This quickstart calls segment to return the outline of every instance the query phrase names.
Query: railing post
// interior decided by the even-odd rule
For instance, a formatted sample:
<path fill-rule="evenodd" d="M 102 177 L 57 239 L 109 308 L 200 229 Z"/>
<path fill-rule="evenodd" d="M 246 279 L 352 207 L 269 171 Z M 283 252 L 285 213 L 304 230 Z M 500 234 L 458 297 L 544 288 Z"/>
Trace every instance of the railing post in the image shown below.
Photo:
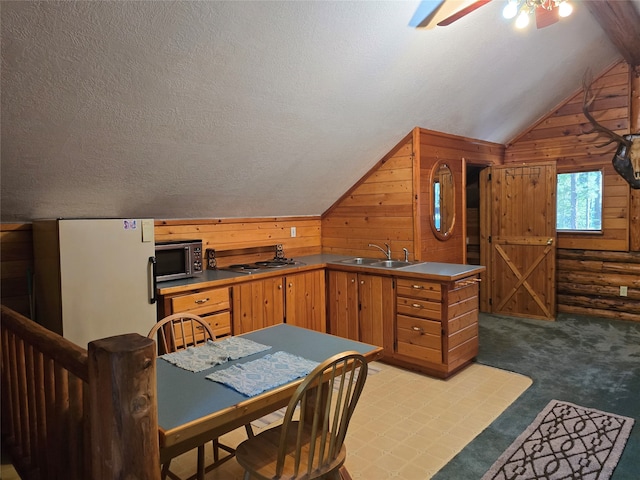
<path fill-rule="evenodd" d="M 157 412 L 156 367 L 156 353 L 155 344 L 152 340 L 137 334 L 126 334 L 93 341 L 88 345 L 92 466 L 93 480 L 136 479 L 141 480 L 156 480 L 160 478 L 159 442 Z"/>

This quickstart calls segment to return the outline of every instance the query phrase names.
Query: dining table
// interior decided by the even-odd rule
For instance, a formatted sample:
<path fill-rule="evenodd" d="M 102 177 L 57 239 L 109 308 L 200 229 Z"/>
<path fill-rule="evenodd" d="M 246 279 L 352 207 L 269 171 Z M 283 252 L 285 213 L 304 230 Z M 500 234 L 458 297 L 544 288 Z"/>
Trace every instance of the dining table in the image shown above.
<path fill-rule="evenodd" d="M 286 406 L 304 376 L 297 378 L 253 396 L 248 396 L 224 384 L 205 378 L 214 372 L 229 368 L 234 365 L 241 365 L 278 352 L 284 352 L 318 363 L 336 354 L 348 351 L 355 351 L 363 355 L 369 363 L 382 357 L 384 348 L 324 333 L 286 324 L 278 324 L 237 336 L 270 347 L 264 351 L 233 360 L 196 372 L 185 370 L 160 357 L 156 361 L 159 438 L 161 464 L 200 445 Z"/>

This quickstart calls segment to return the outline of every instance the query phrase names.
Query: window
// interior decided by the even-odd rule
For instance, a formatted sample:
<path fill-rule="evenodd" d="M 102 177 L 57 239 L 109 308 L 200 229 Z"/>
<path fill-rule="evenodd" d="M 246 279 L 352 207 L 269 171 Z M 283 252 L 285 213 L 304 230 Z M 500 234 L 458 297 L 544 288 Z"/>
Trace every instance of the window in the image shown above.
<path fill-rule="evenodd" d="M 440 212 L 440 197 L 441 199 L 440 190 L 440 181 L 435 181 L 434 184 L 434 223 L 436 230 L 440 231 L 440 219 L 441 221 Z"/>
<path fill-rule="evenodd" d="M 602 170 L 581 172 L 557 174 L 557 231 L 583 232 L 602 232 Z"/>

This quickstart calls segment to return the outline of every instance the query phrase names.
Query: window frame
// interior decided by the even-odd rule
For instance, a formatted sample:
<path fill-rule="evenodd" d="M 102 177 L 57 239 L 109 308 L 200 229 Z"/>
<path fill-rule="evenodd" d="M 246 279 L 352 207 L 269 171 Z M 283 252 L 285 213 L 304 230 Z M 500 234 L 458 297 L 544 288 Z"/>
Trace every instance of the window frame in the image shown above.
<path fill-rule="evenodd" d="M 592 172 L 600 172 L 601 178 L 601 188 L 600 197 L 602 202 L 601 205 L 601 222 L 600 229 L 596 230 L 564 229 L 558 229 L 558 212 L 556 211 L 556 232 L 558 236 L 600 236 L 604 235 L 604 222 L 605 218 L 604 213 L 605 185 L 605 168 L 602 166 L 584 166 L 579 168 L 575 167 L 563 169 L 556 172 L 556 210 L 557 208 L 559 196 L 558 187 L 558 175 L 563 174 L 576 174 Z"/>

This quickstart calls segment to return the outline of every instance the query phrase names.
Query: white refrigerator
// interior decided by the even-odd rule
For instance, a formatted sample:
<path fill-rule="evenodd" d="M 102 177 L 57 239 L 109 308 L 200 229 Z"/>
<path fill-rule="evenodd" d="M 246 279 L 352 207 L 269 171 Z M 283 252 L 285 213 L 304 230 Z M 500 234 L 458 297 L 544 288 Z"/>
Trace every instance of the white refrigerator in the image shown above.
<path fill-rule="evenodd" d="M 121 334 L 136 332 L 145 337 L 157 320 L 157 312 L 153 289 L 153 272 L 151 262 L 155 254 L 153 219 L 55 219 L 33 221 L 35 321 L 84 348 L 93 340 Z"/>

